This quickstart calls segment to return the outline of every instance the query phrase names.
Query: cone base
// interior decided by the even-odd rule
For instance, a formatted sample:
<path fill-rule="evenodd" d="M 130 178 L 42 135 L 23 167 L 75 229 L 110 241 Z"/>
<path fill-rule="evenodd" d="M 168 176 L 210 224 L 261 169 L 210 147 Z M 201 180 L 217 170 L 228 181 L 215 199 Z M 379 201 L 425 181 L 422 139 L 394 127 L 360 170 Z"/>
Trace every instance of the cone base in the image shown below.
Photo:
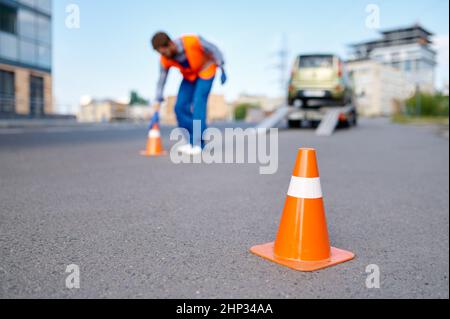
<path fill-rule="evenodd" d="M 288 260 L 277 257 L 274 253 L 274 243 L 268 243 L 268 244 L 256 246 L 252 247 L 250 251 L 254 254 L 258 256 L 281 265 L 288 267 L 294 270 L 305 272 L 311 272 L 323 269 L 334 266 L 338 264 L 346 262 L 351 260 L 355 258 L 354 254 L 350 252 L 332 247 L 331 248 L 331 259 L 329 260 L 315 262 L 313 261 Z"/>
<path fill-rule="evenodd" d="M 159 157 L 166 156 L 167 154 L 167 152 L 165 151 L 161 153 L 157 154 L 150 154 L 146 151 L 145 150 L 140 152 L 140 155 L 146 157 Z"/>

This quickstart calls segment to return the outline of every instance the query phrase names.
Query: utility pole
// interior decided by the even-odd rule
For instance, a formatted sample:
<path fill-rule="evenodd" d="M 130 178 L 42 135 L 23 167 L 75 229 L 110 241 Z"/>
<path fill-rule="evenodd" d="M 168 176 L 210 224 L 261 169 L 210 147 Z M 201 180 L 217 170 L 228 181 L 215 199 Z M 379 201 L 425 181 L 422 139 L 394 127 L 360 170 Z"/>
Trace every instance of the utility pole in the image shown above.
<path fill-rule="evenodd" d="M 289 53 L 287 41 L 287 38 L 285 34 L 283 34 L 282 37 L 280 49 L 275 54 L 277 61 L 274 68 L 278 70 L 279 72 L 279 77 L 278 81 L 279 83 L 279 87 L 282 93 L 282 95 L 286 95 L 288 81 L 287 76 L 289 61 L 288 62 L 289 57 Z"/>

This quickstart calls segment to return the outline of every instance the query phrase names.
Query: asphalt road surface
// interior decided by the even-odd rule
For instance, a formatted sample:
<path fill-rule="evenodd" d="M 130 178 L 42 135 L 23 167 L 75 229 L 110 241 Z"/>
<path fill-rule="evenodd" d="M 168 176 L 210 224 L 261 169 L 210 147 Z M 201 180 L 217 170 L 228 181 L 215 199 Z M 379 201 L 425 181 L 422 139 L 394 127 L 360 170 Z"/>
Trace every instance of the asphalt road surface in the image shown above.
<path fill-rule="evenodd" d="M 330 138 L 317 138 L 312 130 L 281 130 L 279 137 L 279 171 L 273 175 L 259 175 L 259 165 L 191 164 L 173 165 L 168 157 L 152 159 L 137 156 L 145 143 L 144 127 L 119 126 L 84 129 L 62 128 L 27 130 L 5 130 L 0 132 L 0 298 L 418 298 L 449 298 L 449 143 L 434 127 L 399 126 L 380 119 L 363 121 L 357 129 L 339 131 Z M 268 262 L 249 253 L 250 246 L 272 241 L 276 234 L 297 151 L 300 146 L 317 148 L 331 241 L 334 246 L 354 252 L 358 257 L 353 261 L 313 273 L 301 273 Z M 66 289 L 66 267 L 71 264 L 79 265 L 81 273 L 80 289 Z M 365 268 L 371 264 L 380 266 L 381 289 L 367 289 Z M 163 130 L 166 144 L 169 130 Z"/>

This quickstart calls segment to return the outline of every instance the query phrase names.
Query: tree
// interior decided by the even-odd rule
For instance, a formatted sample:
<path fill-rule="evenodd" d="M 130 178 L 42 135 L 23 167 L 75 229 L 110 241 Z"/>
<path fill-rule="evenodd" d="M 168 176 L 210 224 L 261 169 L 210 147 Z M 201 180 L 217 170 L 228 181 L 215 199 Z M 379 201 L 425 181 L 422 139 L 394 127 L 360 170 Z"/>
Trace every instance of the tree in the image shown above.
<path fill-rule="evenodd" d="M 147 105 L 149 104 L 149 100 L 147 100 L 142 97 L 135 91 L 131 91 L 130 94 L 130 100 L 129 104 L 130 106 L 139 105 Z"/>
<path fill-rule="evenodd" d="M 242 104 L 238 104 L 235 108 L 234 113 L 235 120 L 240 121 L 246 120 L 248 112 L 249 109 L 258 108 L 259 106 L 255 104 L 245 103 L 240 103 Z"/>
<path fill-rule="evenodd" d="M 434 94 L 424 93 L 419 93 L 406 101 L 406 109 L 408 115 L 421 116 L 449 116 L 449 101 L 448 96 L 445 96 L 439 93 Z M 420 109 L 417 105 L 418 101 L 420 101 Z M 417 114 L 419 110 L 420 114 Z"/>

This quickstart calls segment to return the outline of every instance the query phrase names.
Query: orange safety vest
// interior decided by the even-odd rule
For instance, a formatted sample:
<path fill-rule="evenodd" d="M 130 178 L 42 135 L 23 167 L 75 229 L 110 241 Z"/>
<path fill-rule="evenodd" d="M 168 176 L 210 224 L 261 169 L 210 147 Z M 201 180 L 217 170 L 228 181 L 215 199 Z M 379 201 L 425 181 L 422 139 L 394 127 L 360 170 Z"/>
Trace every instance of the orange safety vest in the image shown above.
<path fill-rule="evenodd" d="M 185 51 L 186 56 L 190 66 L 189 68 L 184 67 L 176 61 L 162 56 L 161 61 L 162 66 L 166 69 L 173 67 L 178 68 L 186 80 L 193 82 L 198 78 L 208 80 L 214 77 L 216 73 L 217 66 L 212 56 L 205 51 L 198 36 L 192 35 L 182 36 L 182 41 Z"/>

